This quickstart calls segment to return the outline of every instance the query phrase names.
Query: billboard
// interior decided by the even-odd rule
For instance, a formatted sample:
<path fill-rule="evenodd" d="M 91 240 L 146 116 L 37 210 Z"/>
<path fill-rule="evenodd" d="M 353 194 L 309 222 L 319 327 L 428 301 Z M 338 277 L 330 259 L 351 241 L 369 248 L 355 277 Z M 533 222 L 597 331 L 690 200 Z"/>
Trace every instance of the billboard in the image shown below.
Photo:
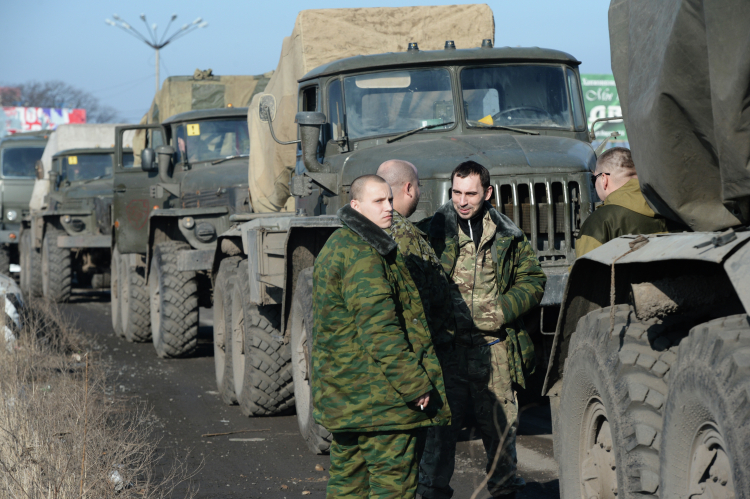
<path fill-rule="evenodd" d="M 581 80 L 585 109 L 587 114 L 589 129 L 594 121 L 599 118 L 623 116 L 613 74 L 581 74 Z M 610 122 L 598 123 L 595 130 L 596 139 L 595 144 L 606 138 L 614 131 L 620 132 L 620 136 L 615 139 L 618 143 L 627 142 L 627 135 L 623 121 Z"/>
<path fill-rule="evenodd" d="M 47 129 L 54 129 L 61 124 L 86 123 L 86 109 L 51 108 L 31 107 L 3 107 L 0 116 L 0 137 L 10 134 Z"/>

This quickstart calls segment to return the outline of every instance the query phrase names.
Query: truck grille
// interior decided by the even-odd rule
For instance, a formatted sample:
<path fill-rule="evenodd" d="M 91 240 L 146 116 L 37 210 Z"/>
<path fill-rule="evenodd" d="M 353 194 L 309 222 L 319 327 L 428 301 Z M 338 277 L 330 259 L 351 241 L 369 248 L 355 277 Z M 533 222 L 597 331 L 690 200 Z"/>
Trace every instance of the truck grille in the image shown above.
<path fill-rule="evenodd" d="M 496 208 L 510 218 L 526 235 L 540 260 L 544 263 L 560 260 L 559 264 L 571 264 L 575 258 L 575 249 L 574 242 L 583 220 L 591 210 L 581 208 L 590 204 L 588 192 L 582 193 L 581 185 L 586 186 L 583 174 L 577 179 L 567 175 L 541 176 L 503 178 L 500 182 L 493 179 L 495 195 L 491 202 Z"/>
<path fill-rule="evenodd" d="M 198 191 L 194 193 L 185 193 L 182 195 L 181 204 L 183 208 L 230 206 L 230 199 L 225 192 L 222 196 L 221 189 L 206 192 L 204 191 Z"/>

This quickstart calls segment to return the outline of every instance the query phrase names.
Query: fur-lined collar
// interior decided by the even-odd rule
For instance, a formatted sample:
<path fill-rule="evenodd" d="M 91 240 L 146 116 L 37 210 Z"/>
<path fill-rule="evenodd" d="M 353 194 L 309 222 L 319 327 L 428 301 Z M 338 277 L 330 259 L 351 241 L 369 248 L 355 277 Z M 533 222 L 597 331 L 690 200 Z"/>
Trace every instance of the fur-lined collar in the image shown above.
<path fill-rule="evenodd" d="M 382 229 L 363 215 L 355 210 L 350 205 L 346 205 L 338 210 L 337 215 L 344 224 L 362 238 L 366 242 L 372 246 L 381 256 L 387 255 L 397 247 L 397 243 Z"/>
<path fill-rule="evenodd" d="M 444 239 L 455 238 L 458 234 L 458 217 L 451 199 L 437 210 L 430 223 L 429 230 L 431 238 Z M 485 201 L 484 206 L 489 211 L 491 219 L 497 227 L 496 234 L 500 237 L 520 237 L 524 234 L 507 216 L 497 211 L 489 202 Z"/>

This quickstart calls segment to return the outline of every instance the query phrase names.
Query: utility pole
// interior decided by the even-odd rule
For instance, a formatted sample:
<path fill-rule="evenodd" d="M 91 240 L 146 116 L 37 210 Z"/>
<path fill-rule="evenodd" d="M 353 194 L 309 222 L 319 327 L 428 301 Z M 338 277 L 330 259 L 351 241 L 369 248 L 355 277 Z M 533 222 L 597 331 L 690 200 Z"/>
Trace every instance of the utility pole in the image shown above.
<path fill-rule="evenodd" d="M 208 23 L 203 21 L 200 16 L 190 24 L 186 24 L 167 37 L 167 34 L 172 23 L 177 17 L 176 13 L 172 15 L 169 22 L 163 32 L 161 39 L 158 38 L 157 27 L 155 23 L 149 27 L 145 14 L 141 14 L 140 18 L 146 26 L 147 37 L 142 34 L 118 15 L 114 13 L 113 18 L 115 21 L 108 19 L 104 19 L 106 24 L 120 28 L 136 38 L 151 47 L 155 50 L 155 91 L 158 92 L 160 84 L 160 50 L 171 42 L 188 34 L 198 29 L 207 27 Z"/>

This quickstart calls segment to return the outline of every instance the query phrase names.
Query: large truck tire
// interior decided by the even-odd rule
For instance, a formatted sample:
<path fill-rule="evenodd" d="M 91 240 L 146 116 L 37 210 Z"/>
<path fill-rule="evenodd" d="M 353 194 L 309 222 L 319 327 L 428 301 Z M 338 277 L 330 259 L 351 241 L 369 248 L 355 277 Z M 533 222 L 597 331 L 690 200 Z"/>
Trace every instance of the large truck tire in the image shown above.
<path fill-rule="evenodd" d="M 163 358 L 175 358 L 187 356 L 196 350 L 199 316 L 197 279 L 194 271 L 179 271 L 177 267 L 177 252 L 191 249 L 187 243 L 172 241 L 154 245 L 149 280 L 149 287 L 151 296 L 150 307 L 151 326 L 153 343 L 157 354 Z"/>
<path fill-rule="evenodd" d="M 111 313 L 112 325 L 115 335 L 124 339 L 124 332 L 122 326 L 122 322 L 121 309 L 122 305 L 121 290 L 121 262 L 122 258 L 120 253 L 116 246 L 111 253 L 111 272 L 110 291 Z"/>
<path fill-rule="evenodd" d="M 22 230 L 19 239 L 19 265 L 21 269 L 20 274 L 19 286 L 24 294 L 28 297 L 30 293 L 30 285 L 29 270 L 30 266 L 28 262 L 29 257 L 28 253 L 31 249 L 29 236 L 30 234 L 28 230 Z"/>
<path fill-rule="evenodd" d="M 316 454 L 323 454 L 329 452 L 332 436 L 324 427 L 314 421 L 313 416 L 313 401 L 311 387 L 312 363 L 311 349 L 312 343 L 313 312 L 312 303 L 312 278 L 313 268 L 307 268 L 300 272 L 294 294 L 290 318 L 291 338 L 291 350 L 296 413 L 300 432 L 306 442 L 309 449 Z"/>
<path fill-rule="evenodd" d="M 57 244 L 58 237 L 67 233 L 50 225 L 48 225 L 43 239 L 42 250 L 42 260 L 41 271 L 43 296 L 52 301 L 58 303 L 66 302 L 70 299 L 72 286 L 72 264 L 71 251 L 66 248 L 60 248 Z"/>
<path fill-rule="evenodd" d="M 41 251 L 33 247 L 32 233 L 31 230 L 23 230 L 19 247 L 21 266 L 21 286 L 24 293 L 30 297 L 42 297 L 41 257 Z"/>
<path fill-rule="evenodd" d="M 232 363 L 231 341 L 232 315 L 232 282 L 231 277 L 237 273 L 237 268 L 241 259 L 240 257 L 228 257 L 221 262 L 215 281 L 213 297 L 214 303 L 213 308 L 214 316 L 213 339 L 215 372 L 217 389 L 223 402 L 230 406 L 238 403 L 235 391 Z"/>
<path fill-rule="evenodd" d="M 10 277 L 10 273 L 11 255 L 12 249 L 9 244 L 0 244 L 0 274 Z"/>
<path fill-rule="evenodd" d="M 290 346 L 284 343 L 283 338 L 278 329 L 280 321 L 280 305 L 259 306 L 250 302 L 247 261 L 243 260 L 239 265 L 236 275 L 232 277 L 232 359 L 235 391 L 242 412 L 248 416 L 268 416 L 288 413 L 294 406 L 294 391 L 290 359 L 291 355 Z"/>
<path fill-rule="evenodd" d="M 151 316 L 148 284 L 146 280 L 144 266 L 131 266 L 129 260 L 131 255 L 125 254 L 120 257 L 120 276 L 121 326 L 126 341 L 136 343 L 152 341 Z"/>
<path fill-rule="evenodd" d="M 560 467 L 561 497 L 565 499 L 588 497 L 603 499 L 656 497 L 659 486 L 659 449 L 662 438 L 662 417 L 667 388 L 665 377 L 675 359 L 679 335 L 671 333 L 658 321 L 640 322 L 629 305 L 617 305 L 615 309 L 614 331 L 610 334 L 610 307 L 601 309 L 582 317 L 571 339 L 560 396 L 560 405 L 555 453 Z"/>
<path fill-rule="evenodd" d="M 661 498 L 679 497 L 729 499 L 750 499 L 750 322 L 747 315 L 743 314 L 714 320 L 693 328 L 680 346 L 678 357 L 671 373 L 669 394 L 666 401 L 661 456 Z"/>

